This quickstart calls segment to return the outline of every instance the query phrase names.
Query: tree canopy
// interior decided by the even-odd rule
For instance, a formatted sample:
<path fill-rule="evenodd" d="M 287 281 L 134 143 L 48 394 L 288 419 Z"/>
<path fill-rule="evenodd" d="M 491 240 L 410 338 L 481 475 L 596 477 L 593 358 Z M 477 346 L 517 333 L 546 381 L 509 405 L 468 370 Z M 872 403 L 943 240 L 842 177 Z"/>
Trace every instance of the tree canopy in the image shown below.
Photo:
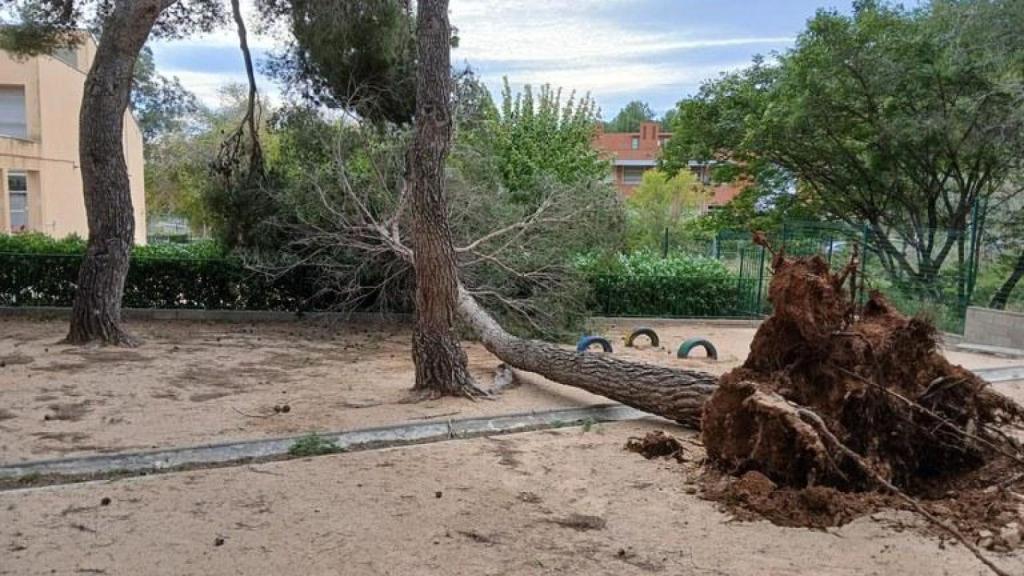
<path fill-rule="evenodd" d="M 285 32 L 286 48 L 269 61 L 267 68 L 289 91 L 317 105 L 352 110 L 365 119 L 403 124 L 411 121 L 415 106 L 415 68 L 416 64 L 415 23 L 410 2 L 403 0 L 259 0 L 257 5 L 267 26 Z"/>
<path fill-rule="evenodd" d="M 1010 0 L 936 1 L 915 9 L 868 0 L 857 2 L 851 15 L 823 9 L 810 21 L 793 49 L 770 64 L 760 59 L 745 70 L 723 76 L 704 85 L 696 97 L 680 102 L 671 140 L 665 148 L 663 165 L 670 169 L 694 159 L 728 158 L 751 174 L 757 183 L 777 182 L 786 187 L 775 192 L 811 194 L 826 215 L 855 225 L 868 224 L 891 269 L 926 284 L 963 240 L 965 227 L 977 200 L 1020 193 L 1010 180 L 1024 157 L 1021 105 L 1023 90 L 1020 44 L 1004 22 L 1020 22 L 1021 3 Z M 768 180 L 755 175 L 768 170 L 789 176 Z"/>
<path fill-rule="evenodd" d="M 199 115 L 200 105 L 194 94 L 184 88 L 177 77 L 169 78 L 160 74 L 156 68 L 151 48 L 145 47 L 136 62 L 131 100 L 131 106 L 147 144 L 151 143 L 160 136 L 181 130 Z"/>
<path fill-rule="evenodd" d="M 500 105 L 493 105 L 487 96 L 482 104 L 483 128 L 466 136 L 491 149 L 503 185 L 523 199 L 537 198 L 541 193 L 539 186 L 547 180 L 562 184 L 571 184 L 603 178 L 608 172 L 609 166 L 593 147 L 597 114 L 596 104 L 588 95 L 578 99 L 574 92 L 565 99 L 561 90 L 545 85 L 536 91 L 527 84 L 519 94 L 514 94 L 506 78 L 502 90 Z"/>
<path fill-rule="evenodd" d="M 0 47 L 13 53 L 27 55 L 48 54 L 59 48 L 72 46 L 81 41 L 83 31 L 102 37 L 104 22 L 113 10 L 115 2 L 108 0 L 6 0 L 6 12 L 0 11 Z M 153 30 L 153 36 L 160 38 L 180 38 L 196 32 L 210 31 L 224 21 L 223 0 L 173 0 L 164 4 Z"/>
<path fill-rule="evenodd" d="M 648 170 L 644 175 L 641 183 L 626 202 L 628 217 L 628 239 L 631 247 L 647 247 L 658 246 L 666 233 L 676 234 L 682 232 L 685 224 L 699 216 L 708 198 L 708 193 L 695 174 L 689 170 L 681 170 L 674 175 L 657 170 Z"/>
<path fill-rule="evenodd" d="M 638 132 L 642 123 L 655 120 L 656 115 L 647 102 L 635 100 L 625 105 L 616 115 L 611 121 L 605 123 L 605 130 L 609 132 Z"/>

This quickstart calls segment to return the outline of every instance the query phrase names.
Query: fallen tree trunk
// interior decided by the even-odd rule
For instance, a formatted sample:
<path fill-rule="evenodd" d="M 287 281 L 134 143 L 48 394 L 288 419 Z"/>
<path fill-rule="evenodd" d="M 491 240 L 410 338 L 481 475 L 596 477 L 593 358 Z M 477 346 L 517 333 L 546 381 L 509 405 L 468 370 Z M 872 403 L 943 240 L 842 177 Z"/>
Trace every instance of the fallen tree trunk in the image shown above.
<path fill-rule="evenodd" d="M 704 404 L 716 387 L 717 377 L 711 374 L 697 371 L 669 368 L 617 359 L 612 356 L 572 351 L 544 342 L 519 338 L 505 331 L 489 313 L 480 306 L 464 287 L 459 286 L 458 311 L 461 318 L 476 334 L 487 350 L 514 368 L 538 374 L 557 383 L 579 388 L 641 410 L 667 418 L 694 429 L 699 429 Z"/>

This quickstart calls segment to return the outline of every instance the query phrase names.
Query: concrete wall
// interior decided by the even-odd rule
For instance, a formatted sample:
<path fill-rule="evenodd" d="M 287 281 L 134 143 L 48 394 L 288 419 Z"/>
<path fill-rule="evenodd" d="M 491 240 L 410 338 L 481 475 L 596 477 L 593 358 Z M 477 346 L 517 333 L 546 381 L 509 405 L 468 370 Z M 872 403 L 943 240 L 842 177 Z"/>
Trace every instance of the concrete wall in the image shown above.
<path fill-rule="evenodd" d="M 976 307 L 969 307 L 966 315 L 964 341 L 971 344 L 979 344 L 983 345 L 1024 350 L 1024 314 Z"/>
<path fill-rule="evenodd" d="M 0 85 L 19 85 L 25 88 L 29 139 L 25 140 L 0 136 L 0 232 L 10 233 L 7 184 L 7 170 L 26 171 L 29 176 L 29 228 L 59 238 L 74 233 L 85 238 L 88 232 L 79 159 L 79 114 L 86 74 L 95 54 L 95 44 L 90 36 L 78 49 L 78 66 L 74 67 L 60 60 L 46 56 L 24 59 L 17 59 L 0 50 Z M 131 112 L 126 112 L 124 129 L 125 157 L 128 169 L 136 224 L 135 243 L 146 243 L 146 231 L 143 144 L 141 131 Z"/>

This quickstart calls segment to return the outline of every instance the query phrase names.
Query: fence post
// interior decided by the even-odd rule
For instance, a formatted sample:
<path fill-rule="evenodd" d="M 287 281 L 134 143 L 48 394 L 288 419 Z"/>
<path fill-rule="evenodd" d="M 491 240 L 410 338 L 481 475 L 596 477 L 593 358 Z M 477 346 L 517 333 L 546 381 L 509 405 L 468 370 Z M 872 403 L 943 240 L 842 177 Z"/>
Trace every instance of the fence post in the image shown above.
<path fill-rule="evenodd" d="M 746 248 L 739 247 L 739 254 L 740 258 L 739 265 L 739 273 L 737 276 L 737 306 L 739 312 L 746 312 L 747 310 L 748 304 L 743 284 L 744 283 L 745 269 L 744 265 Z"/>
<path fill-rule="evenodd" d="M 760 255 L 758 267 L 758 281 L 756 303 L 756 312 L 759 316 L 763 311 L 763 285 L 765 265 L 765 258 L 766 248 L 763 246 L 760 247 Z"/>
<path fill-rule="evenodd" d="M 860 306 L 864 305 L 866 301 L 865 293 L 866 275 L 866 267 L 869 251 L 868 246 L 870 229 L 867 223 L 862 223 L 862 234 L 860 251 L 861 255 L 860 288 L 854 287 L 855 290 L 858 290 L 859 294 L 855 301 L 858 301 Z"/>
<path fill-rule="evenodd" d="M 980 249 L 981 239 L 984 223 L 984 213 L 987 212 L 987 199 L 986 197 L 984 209 L 980 205 L 982 201 L 976 199 L 972 210 L 971 229 L 972 229 L 969 246 L 970 253 L 969 260 L 967 289 L 966 293 L 968 306 L 972 300 L 977 278 L 978 271 L 980 264 Z M 966 305 L 964 311 L 964 317 L 966 314 Z"/>
<path fill-rule="evenodd" d="M 667 259 L 668 252 L 669 234 L 669 229 L 667 226 L 664 230 L 663 245 L 663 259 Z"/>

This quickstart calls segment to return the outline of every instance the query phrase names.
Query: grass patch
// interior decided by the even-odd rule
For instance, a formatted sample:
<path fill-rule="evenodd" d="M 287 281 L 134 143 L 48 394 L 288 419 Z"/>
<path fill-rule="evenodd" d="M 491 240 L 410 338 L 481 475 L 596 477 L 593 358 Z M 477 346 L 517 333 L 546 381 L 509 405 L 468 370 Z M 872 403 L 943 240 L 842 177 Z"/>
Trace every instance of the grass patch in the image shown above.
<path fill-rule="evenodd" d="M 334 441 L 323 437 L 315 433 L 312 433 L 301 438 L 289 447 L 288 453 L 292 456 L 297 457 L 302 457 L 317 456 L 344 452 L 345 450 Z"/>

